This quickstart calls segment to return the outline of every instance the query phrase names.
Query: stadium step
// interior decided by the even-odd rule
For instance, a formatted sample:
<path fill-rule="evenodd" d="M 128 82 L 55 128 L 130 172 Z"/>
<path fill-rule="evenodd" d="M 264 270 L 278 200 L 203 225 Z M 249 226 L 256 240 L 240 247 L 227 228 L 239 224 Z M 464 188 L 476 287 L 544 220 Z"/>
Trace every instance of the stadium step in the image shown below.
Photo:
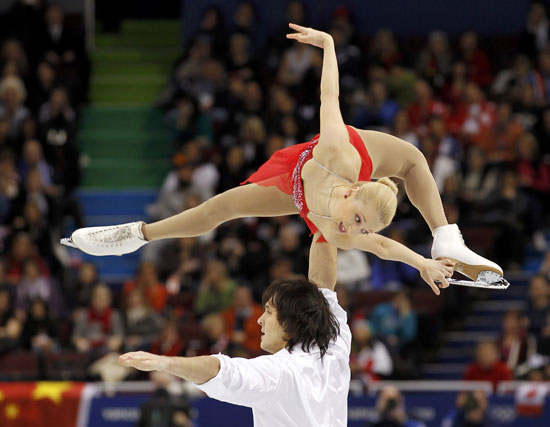
<path fill-rule="evenodd" d="M 92 58 L 94 66 L 91 78 L 91 105 L 84 110 L 79 135 L 79 144 L 85 169 L 83 183 L 83 188 L 159 188 L 171 164 L 170 159 L 173 151 L 172 136 L 165 123 L 162 113 L 150 107 L 169 78 L 170 70 L 180 51 L 180 21 L 130 20 L 123 22 L 120 34 L 97 34 L 96 45 Z"/>
<path fill-rule="evenodd" d="M 454 364 L 458 363 L 465 364 L 469 363 L 472 360 L 476 350 L 469 347 L 458 348 L 444 347 L 438 351 L 438 363 L 447 363 Z"/>
<path fill-rule="evenodd" d="M 78 141 L 84 164 L 83 188 L 159 188 L 170 166 L 173 147 L 171 133 L 166 129 L 161 113 L 149 107 L 120 107 L 91 106 L 84 109 Z"/>
<path fill-rule="evenodd" d="M 90 94 L 91 104 L 83 110 L 78 140 L 84 168 L 83 184 L 78 194 L 87 226 L 115 224 L 146 219 L 145 207 L 156 199 L 157 191 L 171 165 L 171 156 L 173 151 L 172 136 L 166 125 L 162 112 L 150 107 L 167 82 L 173 64 L 180 52 L 180 21 L 129 21 L 123 22 L 120 34 L 97 34 L 95 50 L 92 55 L 93 69 Z M 134 275 L 140 256 L 138 252 L 119 257 L 92 257 L 72 249 L 75 257 L 93 262 L 99 269 L 102 280 L 111 283 L 121 283 Z"/>
<path fill-rule="evenodd" d="M 90 96 L 93 103 L 103 105 L 150 105 L 167 82 L 172 67 L 181 50 L 180 45 L 181 33 L 179 20 L 170 21 L 128 20 L 123 22 L 120 34 L 97 34 L 95 40 L 95 49 L 92 55 L 94 70 L 91 80 L 91 87 Z"/>
<path fill-rule="evenodd" d="M 526 308 L 526 303 L 524 300 L 512 299 L 513 300 L 502 301 L 496 300 L 482 301 L 478 301 L 474 302 L 473 307 L 473 314 L 502 313 L 509 310 L 522 310 Z"/>
<path fill-rule="evenodd" d="M 463 377 L 467 364 L 463 363 L 433 363 L 429 364 L 424 364 L 423 369 L 423 379 L 430 379 L 447 380 L 460 379 Z"/>
<path fill-rule="evenodd" d="M 507 310 L 524 310 L 527 297 L 529 276 L 521 272 L 507 272 L 506 276 L 512 285 L 506 290 L 498 291 L 491 291 L 485 294 L 488 299 L 474 302 L 469 313 L 461 321 L 461 330 L 444 332 L 443 337 L 443 344 L 436 354 L 435 363 L 423 365 L 424 378 L 441 380 L 448 379 L 461 379 L 466 365 L 474 361 L 477 344 L 481 341 L 489 340 L 493 341 L 500 335 L 502 319 Z"/>
<path fill-rule="evenodd" d="M 451 347 L 464 347 L 471 346 L 475 347 L 478 342 L 486 340 L 492 340 L 496 339 L 498 335 L 496 331 L 489 332 L 481 331 L 461 331 L 457 332 L 446 332 L 444 335 L 447 345 Z"/>
<path fill-rule="evenodd" d="M 474 316 L 476 315 L 467 316 L 464 321 L 464 329 L 468 331 L 479 332 L 485 331 L 486 332 L 492 332 L 501 328 L 502 315 L 499 313 L 494 315 Z"/>
<path fill-rule="evenodd" d="M 156 200 L 157 194 L 156 190 L 93 190 L 81 189 L 77 195 L 83 209 L 87 226 L 95 226 L 117 224 L 148 219 L 145 212 L 146 206 Z M 139 251 L 119 257 L 114 256 L 94 257 L 83 253 L 75 249 L 70 249 L 74 255 L 85 261 L 89 261 L 97 266 L 102 280 L 111 284 L 120 284 L 134 275 L 139 261 L 140 255 Z"/>
<path fill-rule="evenodd" d="M 159 110 L 153 109 L 143 108 L 143 106 L 101 106 L 101 108 L 88 108 L 84 110 L 80 124 L 82 129 L 91 130 L 96 130 L 97 123 L 101 123 L 100 130 L 107 129 L 141 130 L 158 129 L 165 129 L 163 115 Z"/>

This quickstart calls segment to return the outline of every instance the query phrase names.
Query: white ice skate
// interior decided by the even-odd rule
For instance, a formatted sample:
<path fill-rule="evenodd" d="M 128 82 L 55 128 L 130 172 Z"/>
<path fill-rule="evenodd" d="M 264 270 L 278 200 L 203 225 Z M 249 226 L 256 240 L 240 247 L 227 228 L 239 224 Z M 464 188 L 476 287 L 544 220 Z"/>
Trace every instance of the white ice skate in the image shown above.
<path fill-rule="evenodd" d="M 118 255 L 118 256 L 133 252 L 147 243 L 143 236 L 141 229 L 143 222 L 140 221 L 112 226 L 94 227 L 89 227 L 78 229 L 72 233 L 71 237 L 61 239 L 59 243 L 69 246 L 77 248 L 86 253 L 97 256 Z"/>
<path fill-rule="evenodd" d="M 434 238 L 431 253 L 433 259 L 437 259 L 448 258 L 455 262 L 455 270 L 472 279 L 472 281 L 451 279 L 448 280 L 450 284 L 456 285 L 494 289 L 505 289 L 509 286 L 509 282 L 503 278 L 503 270 L 496 264 L 470 250 L 465 244 L 459 228 L 455 223 L 435 228 L 432 233 Z"/>

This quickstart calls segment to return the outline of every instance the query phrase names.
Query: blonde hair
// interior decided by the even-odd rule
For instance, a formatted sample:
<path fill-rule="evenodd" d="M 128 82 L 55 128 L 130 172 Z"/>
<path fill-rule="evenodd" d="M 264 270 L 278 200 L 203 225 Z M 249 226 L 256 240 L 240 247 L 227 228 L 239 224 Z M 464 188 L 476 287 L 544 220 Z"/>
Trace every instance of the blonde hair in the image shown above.
<path fill-rule="evenodd" d="M 8 90 L 12 89 L 16 91 L 19 104 L 25 101 L 27 94 L 24 83 L 19 77 L 13 76 L 8 76 L 3 78 L 0 82 L 0 98 L 3 98 Z"/>
<path fill-rule="evenodd" d="M 386 226 L 390 224 L 396 212 L 397 204 L 397 196 L 398 189 L 395 183 L 388 177 L 384 177 L 374 182 L 363 182 L 358 184 L 358 190 L 356 197 L 365 202 L 369 202 L 374 203 L 374 206 L 379 214 L 381 222 Z"/>

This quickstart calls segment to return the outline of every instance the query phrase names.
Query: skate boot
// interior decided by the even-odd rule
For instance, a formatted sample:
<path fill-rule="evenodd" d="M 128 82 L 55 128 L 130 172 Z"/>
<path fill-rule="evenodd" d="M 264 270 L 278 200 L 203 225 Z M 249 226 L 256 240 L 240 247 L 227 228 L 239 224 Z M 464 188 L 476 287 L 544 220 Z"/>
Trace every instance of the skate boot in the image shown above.
<path fill-rule="evenodd" d="M 456 224 L 448 224 L 450 225 L 441 226 L 433 230 L 433 235 L 434 239 L 431 252 L 432 258 L 437 259 L 448 258 L 455 262 L 455 270 L 471 279 L 473 281 L 450 279 L 449 284 L 496 289 L 505 289 L 510 285 L 503 277 L 503 270 L 495 263 L 475 253 L 466 246 L 460 231 Z"/>
<path fill-rule="evenodd" d="M 77 248 L 86 253 L 97 256 L 116 255 L 120 256 L 135 251 L 147 243 L 141 231 L 143 221 L 112 226 L 94 227 L 89 227 L 78 229 L 72 233 L 70 238 L 61 239 L 60 243 L 69 246 Z"/>

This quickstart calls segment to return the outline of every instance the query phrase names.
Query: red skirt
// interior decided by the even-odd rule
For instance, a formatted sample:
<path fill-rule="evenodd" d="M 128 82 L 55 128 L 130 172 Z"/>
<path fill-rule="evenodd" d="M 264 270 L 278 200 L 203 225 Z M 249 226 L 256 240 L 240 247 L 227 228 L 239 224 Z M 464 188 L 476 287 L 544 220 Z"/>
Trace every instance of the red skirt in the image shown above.
<path fill-rule="evenodd" d="M 293 195 L 293 183 L 292 179 L 294 170 L 300 155 L 309 145 L 317 143 L 317 138 L 314 138 L 313 141 L 297 144 L 291 146 L 277 151 L 245 181 L 240 184 L 255 183 L 264 187 L 271 186 L 275 186 L 284 193 L 289 195 Z"/>

